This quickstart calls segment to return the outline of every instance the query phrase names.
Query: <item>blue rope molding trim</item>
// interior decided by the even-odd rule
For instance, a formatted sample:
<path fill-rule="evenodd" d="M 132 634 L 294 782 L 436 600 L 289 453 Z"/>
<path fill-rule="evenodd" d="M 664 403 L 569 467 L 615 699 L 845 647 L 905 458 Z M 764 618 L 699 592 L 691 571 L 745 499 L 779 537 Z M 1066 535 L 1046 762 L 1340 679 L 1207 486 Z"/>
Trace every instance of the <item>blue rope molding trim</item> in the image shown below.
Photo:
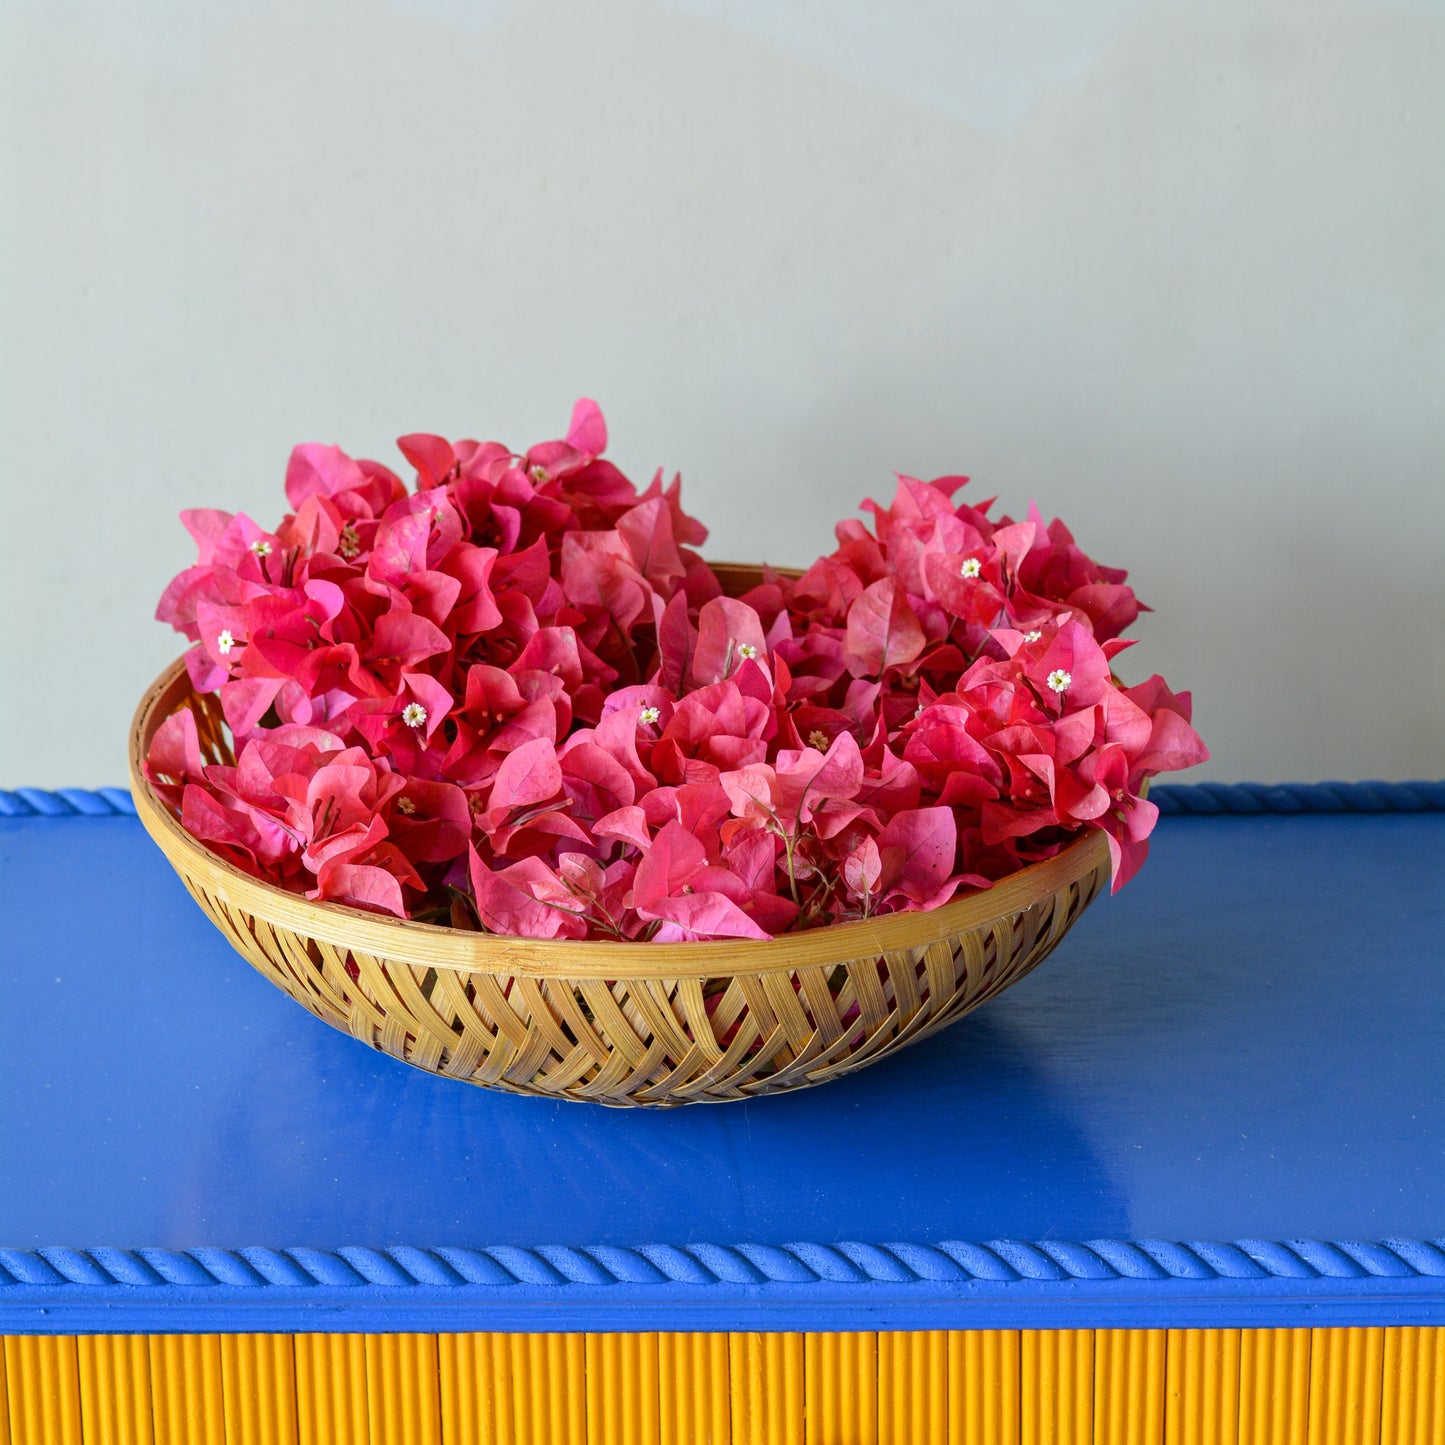
<path fill-rule="evenodd" d="M 22 817 L 39 816 L 49 818 L 123 816 L 135 816 L 136 808 L 128 789 L 114 787 L 91 790 L 68 788 L 53 791 L 23 787 L 15 790 L 0 790 L 0 817 Z"/>
<path fill-rule="evenodd" d="M 0 1250 L 0 1293 L 35 1287 L 66 1288 L 89 1294 L 175 1288 L 283 1289 L 517 1287 L 680 1285 L 719 1288 L 766 1285 L 1070 1282 L 1297 1280 L 1438 1280 L 1445 1292 L 1445 1239 L 1384 1241 L 1242 1240 L 1233 1242 L 1136 1240 L 943 1242 L 938 1244 L 796 1243 L 785 1245 L 503 1246 L 476 1248 L 204 1249 L 78 1249 Z"/>
<path fill-rule="evenodd" d="M 1155 786 L 1149 795 L 1165 815 L 1261 815 L 1268 814 L 1424 812 L 1445 810 L 1445 780 L 1399 782 L 1370 781 L 1266 784 L 1254 783 L 1209 783 Z M 74 817 L 135 816 L 135 805 L 127 789 L 111 787 L 94 790 L 69 788 L 51 791 L 33 788 L 0 791 L 0 817 Z"/>
<path fill-rule="evenodd" d="M 1419 812 L 1445 810 L 1445 781 L 1382 782 L 1378 781 L 1343 782 L 1330 781 L 1315 783 L 1257 784 L 1202 783 L 1190 785 L 1162 785 L 1150 790 L 1149 798 L 1157 803 L 1162 814 L 1223 815 Z"/>
<path fill-rule="evenodd" d="M 1138 1328 L 1445 1325 L 1445 1239 L 1381 1241 L 1063 1241 L 914 1244 L 658 1245 L 633 1247 L 245 1249 L 0 1251 L 0 1334 L 311 1332 L 534 1332 L 684 1330 L 864 1330 L 956 1328 Z"/>

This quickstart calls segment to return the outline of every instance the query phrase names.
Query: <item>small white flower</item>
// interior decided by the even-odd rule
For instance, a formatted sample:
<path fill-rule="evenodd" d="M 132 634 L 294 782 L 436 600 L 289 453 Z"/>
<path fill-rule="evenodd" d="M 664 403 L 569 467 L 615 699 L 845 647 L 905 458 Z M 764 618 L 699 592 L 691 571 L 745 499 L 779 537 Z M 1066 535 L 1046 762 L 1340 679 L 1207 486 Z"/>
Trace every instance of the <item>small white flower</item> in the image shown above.
<path fill-rule="evenodd" d="M 216 641 L 217 649 L 222 656 L 228 656 L 235 646 L 235 638 L 229 629 L 223 629 L 218 635 Z"/>
<path fill-rule="evenodd" d="M 965 579 L 975 579 L 981 574 L 981 561 L 976 557 L 970 556 L 963 561 L 960 567 L 960 576 Z"/>
<path fill-rule="evenodd" d="M 401 715 L 404 723 L 414 729 L 419 729 L 426 723 L 428 714 L 424 706 L 416 702 L 410 702 L 403 710 Z"/>
<path fill-rule="evenodd" d="M 403 796 L 397 799 L 396 805 L 397 811 L 407 816 L 411 816 L 415 814 L 417 810 L 416 805 L 409 797 Z"/>
<path fill-rule="evenodd" d="M 545 483 L 548 479 L 548 472 L 541 464 L 533 464 L 529 470 L 529 475 L 534 484 L 539 485 Z"/>
<path fill-rule="evenodd" d="M 813 729 L 807 739 L 809 747 L 819 751 L 826 752 L 830 744 L 827 734 L 820 729 Z"/>
<path fill-rule="evenodd" d="M 271 544 L 263 539 L 256 539 L 249 544 L 250 550 L 259 557 L 263 558 L 270 555 L 272 549 Z"/>
<path fill-rule="evenodd" d="M 1032 630 L 1023 634 L 1023 638 L 1026 643 L 1033 643 L 1039 641 L 1042 636 L 1041 630 Z"/>
<path fill-rule="evenodd" d="M 1056 693 L 1062 695 L 1070 687 L 1072 680 L 1071 675 L 1067 670 L 1057 669 L 1050 673 L 1047 679 L 1047 686 Z"/>
<path fill-rule="evenodd" d="M 757 648 L 753 645 L 746 643 L 742 643 L 737 647 L 738 655 L 745 660 L 750 660 L 756 658 L 757 654 Z"/>
<path fill-rule="evenodd" d="M 654 706 L 649 706 L 642 709 L 639 715 L 639 723 L 643 725 L 649 725 L 656 724 L 660 719 L 660 709 Z"/>

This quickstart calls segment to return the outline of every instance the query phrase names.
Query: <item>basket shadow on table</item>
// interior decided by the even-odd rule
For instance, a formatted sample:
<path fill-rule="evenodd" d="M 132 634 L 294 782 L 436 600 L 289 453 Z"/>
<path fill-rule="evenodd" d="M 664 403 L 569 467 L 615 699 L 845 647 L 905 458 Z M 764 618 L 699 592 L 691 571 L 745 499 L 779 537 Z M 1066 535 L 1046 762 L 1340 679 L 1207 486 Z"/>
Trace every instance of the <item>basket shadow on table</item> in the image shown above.
<path fill-rule="evenodd" d="M 743 1102 L 647 1111 L 512 1096 L 434 1078 L 331 1031 L 296 1009 L 229 1096 L 235 1102 L 215 1119 L 215 1147 L 193 1158 L 196 1185 L 175 1197 L 207 1200 L 206 1235 L 219 1244 L 494 1245 L 913 1240 L 1068 1237 L 1083 1203 L 1094 1234 L 1124 1233 L 1125 1203 L 1023 1031 L 1011 1024 L 1005 999 L 937 1035 L 855 1074 L 820 1087 Z M 198 1220 L 173 1219 L 167 1231 L 195 1239 Z"/>

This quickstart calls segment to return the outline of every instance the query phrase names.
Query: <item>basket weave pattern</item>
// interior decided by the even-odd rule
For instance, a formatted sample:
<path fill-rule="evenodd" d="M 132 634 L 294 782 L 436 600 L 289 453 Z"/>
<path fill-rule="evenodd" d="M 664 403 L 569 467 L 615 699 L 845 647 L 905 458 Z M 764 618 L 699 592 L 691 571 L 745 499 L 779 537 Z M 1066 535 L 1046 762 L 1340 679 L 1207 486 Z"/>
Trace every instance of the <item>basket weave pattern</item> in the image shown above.
<path fill-rule="evenodd" d="M 242 874 L 189 836 L 141 775 L 140 762 L 158 725 L 181 706 L 193 709 L 208 762 L 233 761 L 216 696 L 195 696 L 179 662 L 152 686 L 137 712 L 130 741 L 130 769 L 138 815 L 205 912 L 249 963 L 315 1015 L 372 1047 L 441 1076 L 514 1092 L 622 1105 L 658 1106 L 739 1099 L 821 1083 L 865 1065 L 952 1022 L 1022 977 L 1046 957 L 1109 879 L 1109 853 L 1102 833 L 1088 833 L 1056 855 L 979 893 L 935 910 L 820 928 L 763 942 L 737 941 L 673 945 L 516 939 L 416 924 L 308 900 Z"/>

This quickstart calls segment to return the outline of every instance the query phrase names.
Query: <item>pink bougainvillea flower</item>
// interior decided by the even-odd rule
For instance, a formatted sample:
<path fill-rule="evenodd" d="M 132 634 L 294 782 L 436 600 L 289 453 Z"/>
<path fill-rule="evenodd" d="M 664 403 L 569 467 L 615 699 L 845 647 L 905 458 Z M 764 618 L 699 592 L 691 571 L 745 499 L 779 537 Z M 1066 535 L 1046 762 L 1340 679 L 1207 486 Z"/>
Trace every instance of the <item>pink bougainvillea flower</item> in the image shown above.
<path fill-rule="evenodd" d="M 1095 636 L 1101 641 L 1116 637 L 1137 618 L 1142 609 L 1132 589 L 1125 584 L 1126 572 L 1100 566 L 1078 549 L 1070 532 L 1057 518 L 1045 529 L 1036 509 L 1030 515 L 1039 533 L 1037 542 L 1021 560 L 1017 570 L 1020 593 L 1033 598 L 1050 600 L 1088 619 Z"/>
<path fill-rule="evenodd" d="M 566 439 L 567 444 L 577 452 L 586 455 L 589 459 L 597 457 L 607 448 L 607 429 L 603 415 L 596 402 L 588 398 L 582 398 L 575 403 Z"/>
<path fill-rule="evenodd" d="M 439 435 L 418 433 L 397 438 L 397 447 L 417 471 L 419 489 L 428 490 L 441 486 L 460 477 L 461 467 L 454 446 Z"/>
<path fill-rule="evenodd" d="M 526 858 L 496 871 L 486 864 L 473 846 L 469 853 L 470 879 L 479 919 L 488 931 L 532 938 L 584 938 L 588 932 L 584 907 L 551 867 L 538 857 Z"/>
<path fill-rule="evenodd" d="M 490 849 L 499 856 L 523 856 L 546 851 L 559 841 L 587 843 L 588 837 L 584 829 L 566 814 L 572 803 L 564 794 L 562 769 L 554 745 L 542 737 L 517 747 L 503 761 L 492 784 L 485 812 L 474 813 L 476 827 L 485 834 Z"/>
<path fill-rule="evenodd" d="M 438 564 L 440 572 L 455 579 L 458 585 L 456 595 L 449 609 L 447 624 L 459 637 L 485 633 L 500 624 L 503 619 L 491 587 L 492 573 L 498 558 L 497 549 L 462 543 Z"/>
<path fill-rule="evenodd" d="M 849 608 L 844 653 L 848 668 L 856 676 L 880 677 L 888 668 L 904 665 L 915 660 L 923 650 L 927 639 L 905 591 L 896 577 L 885 577 L 867 587 Z"/>
<path fill-rule="evenodd" d="M 387 820 L 388 834 L 409 861 L 415 862 L 440 863 L 464 856 L 471 837 L 472 821 L 466 794 L 455 785 L 419 778 L 409 778 L 391 798 Z"/>
<path fill-rule="evenodd" d="M 1107 745 L 1086 764 L 1096 791 L 1104 797 L 1104 806 L 1095 816 L 1108 837 L 1113 871 L 1112 891 L 1116 892 L 1136 874 L 1148 853 L 1148 838 L 1158 818 L 1158 806 L 1140 797 L 1129 787 L 1129 761 L 1123 749 L 1117 745 Z"/>
<path fill-rule="evenodd" d="M 686 564 L 673 532 L 673 515 L 665 498 L 659 495 L 641 502 L 617 520 L 617 531 L 629 548 L 635 568 L 660 596 L 670 596 L 686 576 Z"/>
<path fill-rule="evenodd" d="M 586 828 L 622 808 L 631 806 L 636 796 L 636 785 L 627 768 L 602 746 L 584 737 L 570 741 L 559 756 L 563 791 L 569 803 L 568 816 Z"/>
<path fill-rule="evenodd" d="M 957 846 L 957 826 L 952 810 L 944 807 L 929 807 L 901 812 L 893 816 L 876 840 L 882 866 L 879 888 L 885 901 L 897 899 L 914 908 L 924 909 L 934 907 L 948 900 L 956 890 L 957 882 L 953 877 Z"/>
<path fill-rule="evenodd" d="M 366 565 L 366 574 L 373 583 L 385 588 L 404 588 L 413 575 L 433 568 L 449 555 L 465 535 L 465 523 L 443 492 L 429 491 L 408 497 L 388 507 L 377 530 Z"/>
<path fill-rule="evenodd" d="M 188 783 L 184 786 L 181 810 L 181 822 L 184 829 L 229 863 L 254 876 L 263 878 L 268 875 L 256 856 L 264 850 L 254 824 L 245 814 L 229 808 L 203 783 Z"/>
<path fill-rule="evenodd" d="M 527 743 L 540 739 L 556 744 L 563 738 L 570 723 L 571 714 L 563 679 L 540 671 L 523 669 L 518 676 L 486 664 L 476 664 L 468 670 L 464 701 L 456 716 L 456 737 L 444 759 L 444 774 L 462 784 L 490 783 L 507 754 Z"/>
<path fill-rule="evenodd" d="M 633 891 L 633 906 L 641 919 L 658 921 L 662 925 L 653 936 L 668 942 L 700 937 L 765 938 L 771 936 L 738 906 L 747 896 L 742 880 L 725 868 L 709 865 L 703 844 L 678 822 L 669 822 L 661 828 L 637 870 Z"/>
<path fill-rule="evenodd" d="M 316 887 L 307 891 L 307 897 L 322 901 L 339 903 L 372 911 L 391 913 L 400 918 L 408 917 L 403 887 L 421 888 L 423 881 L 397 847 L 388 843 L 381 843 L 355 855 L 328 858 L 318 869 Z"/>
<path fill-rule="evenodd" d="M 286 495 L 292 506 L 299 510 L 309 496 L 321 496 L 332 502 L 344 518 L 364 517 L 370 519 L 380 517 L 387 508 L 405 497 L 405 488 L 393 472 L 377 463 L 353 461 L 335 446 L 304 444 L 293 449 L 286 473 Z"/>
<path fill-rule="evenodd" d="M 143 764 L 143 773 L 167 804 L 173 808 L 178 806 L 185 786 L 188 782 L 202 783 L 204 779 L 204 761 L 201 755 L 198 730 L 194 713 L 188 708 L 182 708 L 165 720 L 156 731 Z"/>
<path fill-rule="evenodd" d="M 871 911 L 873 901 L 877 896 L 883 872 L 883 860 L 876 839 L 864 835 L 843 860 L 842 875 L 849 898 L 862 909 L 865 916 Z"/>
<path fill-rule="evenodd" d="M 529 810 L 543 803 L 560 800 L 562 792 L 562 771 L 555 747 L 546 738 L 537 738 L 517 748 L 504 759 L 491 789 L 491 809 L 511 814 L 515 810 Z"/>
<path fill-rule="evenodd" d="M 690 616 L 689 601 L 685 594 L 678 592 L 672 597 L 665 607 L 657 625 L 658 669 L 654 682 L 670 694 L 675 695 L 682 692 L 691 673 L 693 655 L 696 649 L 698 636 L 697 629 Z"/>
<path fill-rule="evenodd" d="M 700 610 L 696 646 L 691 659 L 690 680 L 695 687 L 719 682 L 737 672 L 744 662 L 767 658 L 768 648 L 760 618 L 753 608 L 735 599 L 720 597 L 707 602 Z"/>
<path fill-rule="evenodd" d="M 712 769 L 735 768 L 763 760 L 768 749 L 764 734 L 774 719 L 771 707 L 754 696 L 745 696 L 734 677 L 690 692 L 678 702 L 662 735 L 651 751 L 652 767 L 661 781 L 684 782 L 689 759 L 708 764 Z"/>
<path fill-rule="evenodd" d="M 599 818 L 592 824 L 591 831 L 594 837 L 606 840 L 615 840 L 645 852 L 651 845 L 652 839 L 645 810 L 637 805 L 626 805 Z"/>
<path fill-rule="evenodd" d="M 1208 760 L 1208 751 L 1191 725 L 1192 701 L 1190 693 L 1173 694 L 1162 679 L 1157 674 L 1136 687 L 1124 690 L 1123 696 L 1141 708 L 1150 721 L 1149 738 L 1131 756 L 1128 787 L 1136 791 L 1144 779 L 1156 773 L 1183 769 Z"/>

